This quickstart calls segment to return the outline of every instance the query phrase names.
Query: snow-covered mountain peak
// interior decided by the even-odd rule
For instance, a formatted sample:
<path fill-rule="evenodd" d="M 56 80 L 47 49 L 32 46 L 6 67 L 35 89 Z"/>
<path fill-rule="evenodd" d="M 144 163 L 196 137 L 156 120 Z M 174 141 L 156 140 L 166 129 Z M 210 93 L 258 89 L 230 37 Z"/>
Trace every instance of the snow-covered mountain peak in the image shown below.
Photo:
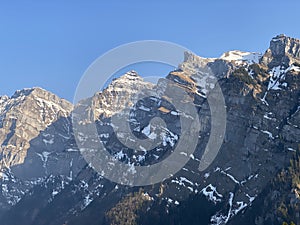
<path fill-rule="evenodd" d="M 31 94 L 46 93 L 50 93 L 50 92 L 42 88 L 38 87 L 34 87 L 30 88 L 26 88 L 19 90 L 15 91 L 15 93 L 10 97 L 13 98 L 17 98 L 21 96 L 27 96 Z"/>
<path fill-rule="evenodd" d="M 127 80 L 130 81 L 138 80 L 142 80 L 142 77 L 134 70 L 130 70 L 132 71 L 129 71 L 117 78 L 112 81 L 112 83 L 116 82 L 125 81 Z"/>
<path fill-rule="evenodd" d="M 234 51 L 229 51 L 221 55 L 220 59 L 227 60 L 225 61 L 230 61 L 245 62 L 249 64 L 258 63 L 262 55 L 261 53 L 251 52 L 246 52 L 238 50 L 232 50 Z"/>
<path fill-rule="evenodd" d="M 121 89 L 132 88 L 133 88 L 138 85 L 141 84 L 147 83 L 136 71 L 132 70 L 119 77 L 114 79 L 103 92 L 108 91 L 124 91 Z"/>
<path fill-rule="evenodd" d="M 73 105 L 69 102 L 60 98 L 56 95 L 41 88 L 29 88 L 17 91 L 10 97 L 5 96 L 0 98 L 0 141 L 2 156 L 0 160 L 0 169 L 3 169 L 3 164 L 9 167 L 23 163 L 27 153 L 27 151 L 30 147 L 30 141 L 35 138 L 44 130 L 62 117 L 68 117 L 73 109 Z M 16 151 L 13 155 L 10 151 Z"/>
<path fill-rule="evenodd" d="M 55 104 L 58 106 L 62 106 L 58 108 L 65 109 L 69 109 L 66 111 L 71 111 L 73 107 L 71 103 L 64 99 L 59 98 L 58 96 L 42 88 L 38 87 L 34 87 L 32 88 L 26 88 L 21 90 L 17 90 L 10 98 L 6 97 L 6 101 L 13 102 L 16 104 L 23 102 L 24 99 L 27 99 L 29 101 L 32 99 L 38 100 L 41 102 L 43 102 L 51 104 Z"/>
<path fill-rule="evenodd" d="M 129 71 L 122 76 L 122 77 L 126 77 L 130 79 L 131 76 L 131 78 L 136 77 L 140 77 L 138 73 L 134 70 L 130 70 L 132 71 Z"/>
<path fill-rule="evenodd" d="M 120 111 L 129 105 L 130 105 L 130 98 L 135 94 L 144 89 L 152 89 L 154 85 L 151 83 L 144 80 L 137 72 L 132 70 L 126 73 L 120 77 L 113 80 L 109 86 L 101 92 L 95 94 L 93 98 L 94 104 L 94 109 L 96 117 L 100 115 L 110 116 Z"/>

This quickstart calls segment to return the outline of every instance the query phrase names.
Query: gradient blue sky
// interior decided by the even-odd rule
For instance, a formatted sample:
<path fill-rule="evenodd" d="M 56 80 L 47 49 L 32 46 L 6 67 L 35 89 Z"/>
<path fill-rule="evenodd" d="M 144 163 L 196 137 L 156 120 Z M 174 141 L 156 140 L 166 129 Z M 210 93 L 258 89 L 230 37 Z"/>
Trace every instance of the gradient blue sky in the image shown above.
<path fill-rule="evenodd" d="M 39 86 L 57 94 L 62 97 L 72 101 L 77 84 L 87 67 L 98 57 L 107 51 L 119 45 L 134 41 L 153 39 L 175 42 L 188 48 L 199 55 L 206 57 L 218 57 L 225 51 L 237 49 L 241 50 L 265 52 L 271 38 L 278 34 L 283 33 L 300 39 L 299 18 L 300 1 L 248 1 L 234 0 L 218 1 L 214 0 L 208 1 L 175 1 L 161 0 L 145 1 L 139 0 L 113 1 L 60 1 L 56 0 L 46 1 L 28 1 L 0 1 L 0 95 L 12 95 L 15 90 L 27 87 Z M 167 73 L 166 68 L 154 68 L 155 73 Z"/>

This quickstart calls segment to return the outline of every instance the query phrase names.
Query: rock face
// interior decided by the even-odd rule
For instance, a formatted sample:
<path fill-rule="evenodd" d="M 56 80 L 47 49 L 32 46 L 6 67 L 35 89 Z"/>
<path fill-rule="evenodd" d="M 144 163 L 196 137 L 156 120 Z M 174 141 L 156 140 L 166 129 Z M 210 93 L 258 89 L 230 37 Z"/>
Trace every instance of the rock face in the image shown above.
<path fill-rule="evenodd" d="M 18 91 L 11 97 L 4 96 L 0 97 L 0 131 L 1 155 L 0 218 L 4 225 L 17 224 L 31 225 L 92 224 L 123 224 L 127 221 L 134 221 L 138 224 L 256 224 L 282 224 L 284 218 L 265 209 L 266 215 L 251 212 L 267 195 L 269 200 L 276 193 L 286 189 L 272 190 L 272 194 L 265 194 L 271 181 L 279 171 L 287 166 L 295 151 L 299 151 L 300 131 L 299 97 L 300 87 L 299 40 L 281 35 L 271 39 L 270 46 L 264 55 L 237 51 L 225 52 L 220 58 L 206 59 L 187 52 L 184 60 L 177 70 L 170 72 L 166 79 L 160 79 L 156 85 L 146 82 L 134 70 L 113 81 L 107 88 L 75 106 L 42 89 L 37 88 Z M 142 187 L 142 189 L 115 184 L 94 171 L 88 163 L 84 160 L 76 143 L 71 117 L 83 112 L 90 120 L 80 121 L 83 125 L 96 122 L 99 139 L 114 158 L 132 166 L 149 165 L 163 161 L 174 151 L 182 134 L 180 122 L 180 113 L 169 101 L 173 96 L 153 95 L 165 87 L 167 79 L 177 87 L 183 89 L 192 99 L 201 123 L 197 147 L 193 154 L 187 154 L 185 149 L 181 149 L 181 155 L 190 161 L 177 173 L 159 184 Z M 216 159 L 205 171 L 198 171 L 199 163 L 211 134 L 212 113 L 208 99 L 215 86 L 211 81 L 217 79 L 224 95 L 227 115 L 227 127 L 224 140 Z M 120 140 L 121 136 L 129 138 L 129 133 L 115 134 L 114 116 L 122 115 L 125 108 L 130 108 L 130 116 L 128 120 L 134 138 L 155 140 L 162 137 L 162 145 L 149 150 L 128 148 Z M 154 94 L 135 102 L 131 101 L 131 97 L 145 89 Z M 152 124 L 151 120 L 156 117 L 162 119 L 167 127 Z M 137 201 L 136 196 L 140 196 L 139 205 L 133 207 L 129 204 Z M 293 194 L 293 203 L 298 204 L 300 200 Z M 78 138 L 84 140 L 86 134 L 80 134 Z M 300 222 L 297 218 L 293 218 L 294 222 Z M 127 209 L 135 209 L 129 213 Z M 126 195 L 135 192 L 139 194 Z"/>
<path fill-rule="evenodd" d="M 0 131 L 1 157 L 0 164 L 2 168 L 9 167 L 23 163 L 30 145 L 30 141 L 35 138 L 47 127 L 62 117 L 68 117 L 70 114 L 73 108 L 72 104 L 65 100 L 61 99 L 55 95 L 39 88 L 35 88 L 31 89 L 26 89 L 16 92 L 11 98 L 5 97 L 1 97 L 0 104 Z"/>
<path fill-rule="evenodd" d="M 281 65 L 286 65 L 284 66 L 290 65 L 294 63 L 300 63 L 300 41 L 297 39 L 288 37 L 282 34 L 277 36 L 271 40 L 269 49 L 268 49 L 264 55 L 261 60 L 262 64 L 267 66 L 270 67 L 275 67 Z"/>
<path fill-rule="evenodd" d="M 134 71 L 130 71 L 119 78 L 112 81 L 106 89 L 101 92 L 97 93 L 93 98 L 93 109 L 95 112 L 95 118 L 98 118 L 100 116 L 109 117 L 125 108 L 130 106 L 130 101 L 128 101 L 128 97 L 133 95 L 143 89 L 148 88 L 152 88 L 154 85 L 150 83 L 143 81 L 142 77 L 141 77 Z"/>

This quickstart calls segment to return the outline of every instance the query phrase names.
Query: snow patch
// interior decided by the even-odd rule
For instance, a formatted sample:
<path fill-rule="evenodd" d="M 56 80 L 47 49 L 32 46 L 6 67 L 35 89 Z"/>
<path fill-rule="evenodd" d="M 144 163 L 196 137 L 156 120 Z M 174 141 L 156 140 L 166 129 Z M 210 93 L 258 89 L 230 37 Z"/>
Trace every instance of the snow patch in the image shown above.
<path fill-rule="evenodd" d="M 245 52 L 237 50 L 233 50 L 235 51 L 230 51 L 223 54 L 223 55 L 219 58 L 227 61 L 236 61 L 236 63 L 240 64 L 245 63 L 250 64 L 259 63 L 259 61 L 262 56 L 262 54 L 261 53 L 249 52 Z"/>
<path fill-rule="evenodd" d="M 272 136 L 274 135 L 270 132 L 265 130 L 261 130 L 261 132 L 268 135 L 270 139 L 276 139 Z"/>
<path fill-rule="evenodd" d="M 204 195 L 211 201 L 215 203 L 216 204 L 217 202 L 221 202 L 223 197 L 220 193 L 218 193 L 217 189 L 211 184 L 209 184 L 209 185 L 202 189 L 201 192 Z"/>

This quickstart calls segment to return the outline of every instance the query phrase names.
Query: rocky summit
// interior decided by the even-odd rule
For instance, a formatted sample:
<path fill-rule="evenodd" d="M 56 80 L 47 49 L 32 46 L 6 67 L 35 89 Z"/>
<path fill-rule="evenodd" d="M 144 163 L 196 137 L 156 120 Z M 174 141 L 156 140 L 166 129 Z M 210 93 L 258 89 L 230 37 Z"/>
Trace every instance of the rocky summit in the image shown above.
<path fill-rule="evenodd" d="M 78 225 L 87 224 L 91 225 L 174 224 L 209 224 L 214 225 L 233 224 L 256 225 L 293 223 L 300 224 L 300 103 L 300 40 L 282 35 L 278 35 L 271 40 L 269 48 L 262 54 L 235 50 L 225 53 L 219 58 L 205 58 L 186 52 L 182 63 L 166 77 L 153 84 L 146 81 L 136 71 L 131 71 L 112 81 L 107 87 L 90 98 L 85 99 L 74 105 L 41 88 L 18 90 L 12 97 L 0 96 L 0 217 L 1 225 Z M 96 172 L 91 164 L 87 162 L 81 153 L 88 150 L 78 146 L 78 140 L 83 142 L 89 138 L 87 133 L 78 132 L 74 126 L 74 120 L 84 127 L 96 123 L 98 142 L 102 143 L 113 158 L 129 166 L 131 172 L 135 170 L 135 166 L 148 166 L 162 162 L 174 152 L 183 134 L 181 120 L 189 115 L 181 113 L 171 102 L 174 96 L 164 96 L 161 92 L 168 82 L 182 90 L 191 98 L 201 124 L 194 153 L 189 155 L 187 148 L 180 149 L 180 157 L 185 157 L 187 162 L 182 169 L 160 183 L 138 187 L 117 184 L 106 178 L 105 174 Z M 219 152 L 211 164 L 204 170 L 199 170 L 199 165 L 209 142 L 213 127 L 213 115 L 218 115 L 221 111 L 214 112 L 210 95 L 216 86 L 215 78 L 222 91 L 225 100 L 226 128 Z M 161 144 L 152 148 L 148 152 L 142 145 L 136 149 L 125 145 L 122 138 L 132 145 L 139 140 L 161 140 Z M 128 121 L 130 131 L 122 130 L 114 122 L 114 117 L 122 116 L 125 109 L 130 109 Z M 157 116 L 165 123 L 154 124 L 150 121 Z M 147 92 L 148 96 L 134 101 L 140 92 Z"/>

